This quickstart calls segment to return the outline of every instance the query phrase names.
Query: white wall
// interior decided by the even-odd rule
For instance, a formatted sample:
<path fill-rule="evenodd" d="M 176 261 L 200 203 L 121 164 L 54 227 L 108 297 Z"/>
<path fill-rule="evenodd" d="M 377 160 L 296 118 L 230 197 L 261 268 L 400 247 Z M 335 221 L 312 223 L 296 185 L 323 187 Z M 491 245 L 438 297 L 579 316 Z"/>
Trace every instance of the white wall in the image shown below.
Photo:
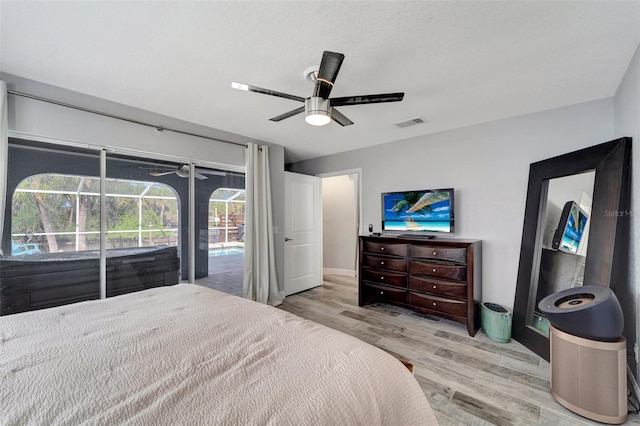
<path fill-rule="evenodd" d="M 456 236 L 483 239 L 483 300 L 512 307 L 514 302 L 529 168 L 530 163 L 611 140 L 614 135 L 614 99 L 610 98 L 410 139 L 292 164 L 289 169 L 296 172 L 315 174 L 358 168 L 362 168 L 362 224 L 374 223 L 375 231 L 380 231 L 380 193 L 388 191 L 454 187 L 456 199 Z M 367 232 L 361 228 L 360 233 Z"/>
<path fill-rule="evenodd" d="M 629 304 L 626 310 L 631 310 L 637 313 L 640 305 L 640 227 L 636 213 L 640 211 L 640 85 L 640 47 L 633 58 L 619 87 L 615 97 L 615 133 L 617 137 L 629 136 L 633 138 L 631 171 L 632 175 L 631 192 L 631 215 L 628 282 L 630 291 L 625 300 L 621 300 L 622 305 Z M 637 342 L 640 329 L 639 316 L 636 314 L 636 323 L 631 325 L 625 322 L 625 336 L 629 342 L 633 341 Z M 635 373 L 636 381 L 640 381 L 640 364 L 635 363 L 633 371 Z M 635 336 L 628 336 L 627 328 L 633 328 Z M 634 351 L 632 347 L 628 347 L 628 351 Z"/>
<path fill-rule="evenodd" d="M 355 276 L 357 247 L 357 206 L 356 201 L 357 191 L 355 179 L 357 175 L 340 175 L 322 178 L 322 204 L 323 226 L 323 268 L 325 273 L 351 276 Z"/>
<path fill-rule="evenodd" d="M 244 166 L 244 146 L 218 142 L 168 131 L 158 132 L 153 128 L 31 99 L 17 96 L 9 95 L 9 128 L 10 132 L 52 139 L 110 147 L 116 147 L 171 156 L 188 160 L 205 160 L 235 166 Z"/>

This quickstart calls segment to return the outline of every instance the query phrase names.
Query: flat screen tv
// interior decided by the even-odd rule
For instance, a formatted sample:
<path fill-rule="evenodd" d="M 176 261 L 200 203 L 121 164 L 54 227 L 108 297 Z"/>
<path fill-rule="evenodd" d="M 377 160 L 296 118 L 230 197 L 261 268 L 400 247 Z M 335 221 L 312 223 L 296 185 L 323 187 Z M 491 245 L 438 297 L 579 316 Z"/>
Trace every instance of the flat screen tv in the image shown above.
<path fill-rule="evenodd" d="M 437 189 L 413 191 L 392 192 L 382 193 L 382 231 L 388 233 L 406 232 L 418 235 L 432 236 L 440 234 L 445 235 L 454 235 L 454 188 L 447 189 Z"/>
<path fill-rule="evenodd" d="M 568 201 L 564 206 L 558 228 L 556 229 L 552 243 L 552 248 L 571 253 L 577 253 L 588 219 L 588 215 L 573 201 Z"/>

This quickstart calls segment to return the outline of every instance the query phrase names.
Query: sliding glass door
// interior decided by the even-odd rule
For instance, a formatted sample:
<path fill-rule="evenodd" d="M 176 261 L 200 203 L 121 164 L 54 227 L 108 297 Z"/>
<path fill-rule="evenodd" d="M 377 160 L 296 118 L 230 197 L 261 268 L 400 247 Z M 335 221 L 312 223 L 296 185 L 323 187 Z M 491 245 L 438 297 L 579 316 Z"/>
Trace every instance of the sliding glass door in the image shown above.
<path fill-rule="evenodd" d="M 5 208 L 5 220 L 2 247 L 5 255 L 0 261 L 0 315 L 56 306 L 100 297 L 99 257 L 96 251 L 100 240 L 100 151 L 71 148 L 62 151 L 53 149 L 45 144 L 31 143 L 11 143 L 9 147 L 7 190 L 8 198 Z"/>
<path fill-rule="evenodd" d="M 182 239 L 180 221 L 187 214 L 180 209 L 187 203 L 181 201 L 186 199 L 184 179 L 176 180 L 173 172 L 180 166 L 172 163 L 154 163 L 138 158 L 107 153 L 106 165 L 105 214 L 106 234 L 106 293 L 107 297 L 155 287 L 175 284 L 180 281 L 181 242 L 188 239 Z"/>
<path fill-rule="evenodd" d="M 0 259 L 0 315 L 44 308 L 174 284 L 187 280 L 200 280 L 212 276 L 220 279 L 226 271 L 211 268 L 211 257 L 229 253 L 237 255 L 233 278 L 229 278 L 241 291 L 242 281 L 241 261 L 244 229 L 244 173 L 194 166 L 188 163 L 151 159 L 111 152 L 14 139 L 10 139 L 7 193 L 9 201 L 5 207 L 5 230 L 2 243 L 4 254 Z"/>
<path fill-rule="evenodd" d="M 244 240 L 245 184 L 244 173 L 198 167 L 195 170 L 195 221 L 198 240 L 195 257 L 195 283 L 232 294 L 242 296 L 242 290 L 244 270 Z"/>

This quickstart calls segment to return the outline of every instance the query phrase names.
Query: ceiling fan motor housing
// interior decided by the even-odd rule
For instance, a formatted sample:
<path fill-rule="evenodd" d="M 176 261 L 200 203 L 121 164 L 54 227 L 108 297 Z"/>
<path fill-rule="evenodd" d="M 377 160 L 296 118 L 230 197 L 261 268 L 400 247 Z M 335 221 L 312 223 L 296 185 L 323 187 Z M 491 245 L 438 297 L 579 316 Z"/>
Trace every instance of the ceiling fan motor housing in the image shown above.
<path fill-rule="evenodd" d="M 321 97 L 310 97 L 305 100 L 305 112 L 306 114 L 305 121 L 310 124 L 320 126 L 329 123 L 331 120 L 331 110 L 330 101 Z"/>

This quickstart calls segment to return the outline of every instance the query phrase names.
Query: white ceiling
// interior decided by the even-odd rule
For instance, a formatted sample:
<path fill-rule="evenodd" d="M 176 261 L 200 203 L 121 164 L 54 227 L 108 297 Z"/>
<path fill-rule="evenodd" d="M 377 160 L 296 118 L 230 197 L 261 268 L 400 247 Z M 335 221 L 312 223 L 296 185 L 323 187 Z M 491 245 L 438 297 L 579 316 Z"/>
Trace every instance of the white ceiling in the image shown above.
<path fill-rule="evenodd" d="M 0 1 L 0 71 L 218 129 L 285 146 L 287 163 L 528 113 L 613 96 L 640 41 L 640 1 L 552 2 L 417 1 L 329 2 L 323 1 L 139 2 L 14 2 Z M 314 86 L 303 78 L 304 69 L 319 64 L 324 49 L 346 54 L 331 96 L 345 96 L 405 91 L 405 99 L 401 103 L 349 106 L 339 109 L 356 124 L 344 128 L 333 122 L 323 128 L 306 125 L 302 114 L 277 123 L 268 119 L 302 105 L 294 101 L 231 89 L 232 80 L 305 97 L 310 96 Z M 400 129 L 392 124 L 421 116 L 427 123 Z"/>

